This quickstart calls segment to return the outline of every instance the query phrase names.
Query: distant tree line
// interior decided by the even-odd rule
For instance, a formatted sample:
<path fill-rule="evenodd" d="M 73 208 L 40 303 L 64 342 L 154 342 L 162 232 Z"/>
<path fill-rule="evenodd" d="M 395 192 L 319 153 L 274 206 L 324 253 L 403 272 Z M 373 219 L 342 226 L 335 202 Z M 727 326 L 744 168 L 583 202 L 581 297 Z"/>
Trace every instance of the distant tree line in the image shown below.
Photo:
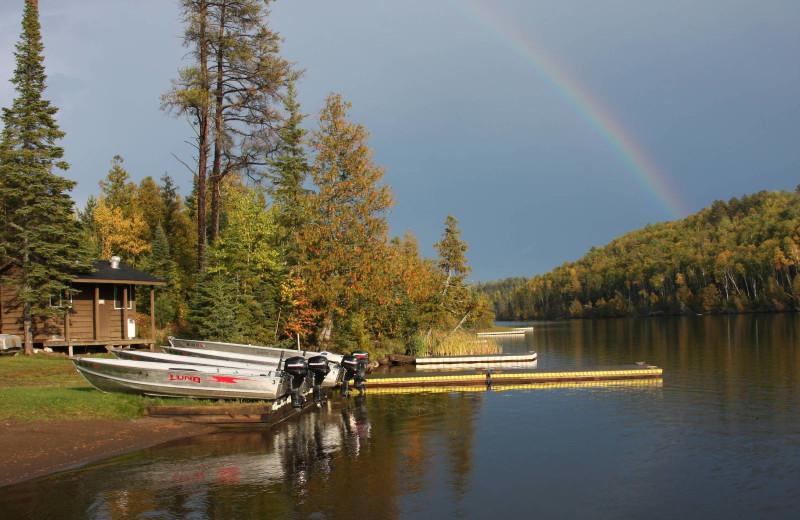
<path fill-rule="evenodd" d="M 727 201 L 716 201 L 709 207 L 680 221 L 651 225 L 619 237 L 606 246 L 593 248 L 580 260 L 560 266 L 548 273 L 528 279 L 514 278 L 479 285 L 479 290 L 490 298 L 498 318 L 513 320 L 675 314 L 729 313 L 765 311 L 774 312 L 800 310 L 800 185 L 796 191 L 762 192 Z"/>
<path fill-rule="evenodd" d="M 62 149 L 53 144 L 63 136 L 53 117 L 57 109 L 41 98 L 45 80 L 37 1 L 27 0 L 14 82 L 20 97 L 3 114 L 4 128 L 0 145 L 0 207 L 3 216 L 0 252 L 1 283 L 18 286 L 26 318 L 64 311 L 47 306 L 48 297 L 70 290 L 68 280 L 95 260 L 119 255 L 126 263 L 168 281 L 155 299 L 156 337 L 176 334 L 221 340 L 266 343 L 301 341 L 346 350 L 403 351 L 407 343 L 463 328 L 491 326 L 493 318 L 488 299 L 465 282 L 470 271 L 456 218 L 447 216 L 436 260 L 424 258 L 413 234 L 390 238 L 386 215 L 393 202 L 390 187 L 383 183 L 384 169 L 373 162 L 366 129 L 348 118 L 349 103 L 336 94 L 329 95 L 312 132 L 305 130 L 294 84 L 300 75 L 280 54 L 280 37 L 267 26 L 268 0 L 181 0 L 190 65 L 182 69 L 163 98 L 162 108 L 188 121 L 195 134 L 192 158 L 181 162 L 194 174 L 191 194 L 184 198 L 170 175 L 133 182 L 121 156 L 114 156 L 96 197 L 91 196 L 82 210 L 75 212 L 69 193 L 75 183 L 53 173 L 53 166 L 66 170 Z M 138 312 L 149 314 L 149 298 L 139 298 Z"/>

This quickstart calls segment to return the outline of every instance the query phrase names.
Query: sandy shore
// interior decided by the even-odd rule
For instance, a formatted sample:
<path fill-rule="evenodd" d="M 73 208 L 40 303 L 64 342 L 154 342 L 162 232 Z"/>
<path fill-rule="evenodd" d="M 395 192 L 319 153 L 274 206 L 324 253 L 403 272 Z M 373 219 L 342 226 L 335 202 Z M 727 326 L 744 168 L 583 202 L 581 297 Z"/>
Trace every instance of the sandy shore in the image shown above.
<path fill-rule="evenodd" d="M 216 431 L 214 427 L 197 424 L 181 423 L 166 419 L 144 418 L 132 421 L 104 420 L 18 422 L 10 421 L 0 421 L 0 487 L 111 456 L 151 446 L 175 439 Z"/>

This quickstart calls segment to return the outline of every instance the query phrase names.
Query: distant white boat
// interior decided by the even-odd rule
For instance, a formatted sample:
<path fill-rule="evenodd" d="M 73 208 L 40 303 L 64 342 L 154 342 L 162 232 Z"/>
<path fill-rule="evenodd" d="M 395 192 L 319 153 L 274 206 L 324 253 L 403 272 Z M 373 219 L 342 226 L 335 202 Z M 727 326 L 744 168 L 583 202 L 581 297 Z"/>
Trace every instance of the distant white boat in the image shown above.
<path fill-rule="evenodd" d="M 466 356 L 419 357 L 414 360 L 417 367 L 423 366 L 427 367 L 448 365 L 479 366 L 496 365 L 501 366 L 505 364 L 520 364 L 536 362 L 537 358 L 537 352 L 532 351 L 522 354 L 501 354 Z"/>
<path fill-rule="evenodd" d="M 533 327 L 519 327 L 511 330 L 505 331 L 479 332 L 476 334 L 479 336 L 502 336 L 519 335 L 523 335 L 527 332 L 533 331 Z"/>

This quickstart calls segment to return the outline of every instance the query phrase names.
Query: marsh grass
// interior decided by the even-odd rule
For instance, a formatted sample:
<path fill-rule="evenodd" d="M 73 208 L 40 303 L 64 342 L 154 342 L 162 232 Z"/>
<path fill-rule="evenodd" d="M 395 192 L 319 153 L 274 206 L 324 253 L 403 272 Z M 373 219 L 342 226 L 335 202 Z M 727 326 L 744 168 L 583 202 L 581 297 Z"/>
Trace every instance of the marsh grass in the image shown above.
<path fill-rule="evenodd" d="M 432 332 L 429 336 L 423 337 L 424 349 L 428 357 L 451 356 L 486 355 L 498 354 L 501 353 L 501 347 L 494 339 L 480 339 L 476 337 L 475 333 L 462 331 L 458 331 L 452 334 Z"/>
<path fill-rule="evenodd" d="M 91 419 L 134 419 L 142 416 L 148 406 L 166 405 L 177 406 L 207 406 L 235 404 L 239 402 L 181 398 L 159 398 L 117 393 L 103 393 L 92 387 L 77 371 L 72 363 L 64 356 L 37 355 L 29 357 L 21 356 L 0 358 L 0 420 L 34 421 L 42 420 Z M 247 401 L 246 404 L 259 404 L 261 401 Z"/>

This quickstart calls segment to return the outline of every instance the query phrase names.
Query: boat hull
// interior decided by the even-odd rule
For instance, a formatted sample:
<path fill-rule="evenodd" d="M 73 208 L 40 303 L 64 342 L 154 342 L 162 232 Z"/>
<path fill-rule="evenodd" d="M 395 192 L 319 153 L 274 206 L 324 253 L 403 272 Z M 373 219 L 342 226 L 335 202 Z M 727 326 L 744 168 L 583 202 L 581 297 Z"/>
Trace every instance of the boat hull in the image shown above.
<path fill-rule="evenodd" d="M 113 349 L 111 352 L 119 359 L 165 363 L 193 364 L 197 365 L 257 370 L 263 371 L 266 366 L 273 370 L 278 370 L 280 362 L 278 358 L 263 358 L 264 362 L 251 362 L 232 360 L 224 357 L 220 358 L 211 357 L 189 356 L 185 354 L 173 353 L 164 353 L 144 351 Z"/>
<path fill-rule="evenodd" d="M 82 376 L 97 389 L 106 392 L 116 392 L 155 396 L 219 399 L 246 399 L 273 400 L 289 393 L 290 378 L 277 370 L 256 370 L 183 364 L 160 363 L 114 359 L 92 358 L 77 358 L 71 359 Z"/>
<path fill-rule="evenodd" d="M 222 362 L 234 362 L 251 364 L 256 365 L 272 366 L 279 367 L 282 360 L 278 357 L 244 354 L 233 352 L 221 351 L 208 348 L 199 349 L 197 348 L 188 348 L 173 346 L 166 346 L 161 348 L 167 353 L 194 359 L 199 359 L 216 360 Z M 323 381 L 322 388 L 328 388 L 336 386 L 341 380 L 341 364 L 329 361 L 330 372 Z"/>

